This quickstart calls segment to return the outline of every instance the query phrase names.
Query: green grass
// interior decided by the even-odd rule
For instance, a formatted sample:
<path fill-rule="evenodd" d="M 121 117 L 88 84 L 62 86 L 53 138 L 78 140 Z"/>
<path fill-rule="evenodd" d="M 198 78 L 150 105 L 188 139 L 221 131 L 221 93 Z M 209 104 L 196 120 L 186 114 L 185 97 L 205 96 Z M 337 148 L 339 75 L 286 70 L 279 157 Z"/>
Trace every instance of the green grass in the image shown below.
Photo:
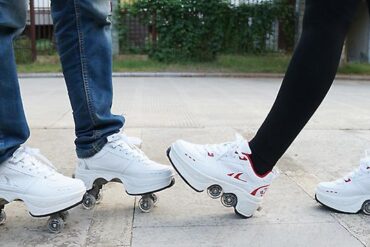
<path fill-rule="evenodd" d="M 167 64 L 152 60 L 142 56 L 136 57 L 120 57 L 115 59 L 114 66 L 114 71 L 119 72 L 130 72 L 134 71 L 147 72 L 205 72 L 244 73 L 256 73 L 260 72 L 275 73 L 280 73 L 284 72 L 289 61 L 289 57 L 284 55 L 277 55 L 259 56 L 251 55 L 247 56 L 231 55 L 221 55 L 215 62 L 180 62 Z"/>
<path fill-rule="evenodd" d="M 59 60 L 57 56 L 38 56 L 37 61 L 33 63 L 18 64 L 18 72 L 23 73 L 49 73 L 60 72 L 62 71 L 61 66 Z"/>
<path fill-rule="evenodd" d="M 283 55 L 274 55 L 258 56 L 252 55 L 248 56 L 230 55 L 221 55 L 216 61 L 212 62 L 195 63 L 191 62 L 163 63 L 150 59 L 146 56 L 140 55 L 125 55 L 114 58 L 113 70 L 116 72 L 205 72 L 244 73 L 256 73 L 260 72 L 273 73 L 283 73 L 289 61 L 289 56 Z M 18 71 L 23 73 L 52 72 L 60 72 L 61 68 L 60 64 L 56 56 L 39 56 L 36 62 L 29 64 L 19 64 Z"/>
<path fill-rule="evenodd" d="M 191 62 L 163 63 L 150 59 L 143 55 L 125 55 L 117 57 L 114 60 L 113 68 L 114 72 L 205 72 L 214 73 L 212 72 L 223 73 L 284 73 L 288 65 L 290 59 L 290 55 L 276 54 L 271 54 L 267 55 L 248 55 L 244 56 L 238 55 L 221 55 L 216 61 L 212 62 L 197 63 Z M 18 67 L 18 71 L 23 73 L 52 72 L 61 72 L 61 67 L 58 58 L 55 56 L 40 56 L 35 63 L 27 64 L 20 64 Z M 339 69 L 339 73 L 343 74 L 366 75 L 370 75 L 370 64 L 354 63 L 349 63 Z"/>
<path fill-rule="evenodd" d="M 339 73 L 344 74 L 364 75 L 370 75 L 370 64 L 364 63 L 349 63 L 339 69 Z"/>

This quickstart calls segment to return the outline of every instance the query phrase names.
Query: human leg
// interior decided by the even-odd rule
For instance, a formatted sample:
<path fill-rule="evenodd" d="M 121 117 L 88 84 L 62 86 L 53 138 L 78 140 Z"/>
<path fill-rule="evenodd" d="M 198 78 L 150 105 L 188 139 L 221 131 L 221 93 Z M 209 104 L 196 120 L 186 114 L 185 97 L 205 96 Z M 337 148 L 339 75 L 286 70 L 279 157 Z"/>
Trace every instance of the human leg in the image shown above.
<path fill-rule="evenodd" d="M 112 77 L 112 46 L 111 41 L 110 2 L 106 0 L 54 0 L 51 2 L 53 22 L 54 21 L 58 50 L 62 64 L 63 70 L 71 104 L 75 123 L 75 130 L 77 138 L 75 142 L 78 157 L 83 158 L 90 157 L 100 151 L 106 143 L 109 135 L 119 132 L 124 123 L 124 117 L 111 114 L 112 98 L 113 98 Z"/>
<path fill-rule="evenodd" d="M 143 195 L 140 205 L 142 210 L 148 212 L 153 205 L 156 197 L 152 194 L 173 185 L 173 174 L 170 167 L 151 161 L 143 152 L 133 145 L 128 137 L 122 134 L 118 134 L 124 123 L 123 117 L 111 114 L 112 98 L 112 65 L 110 9 L 109 0 L 52 0 L 52 12 L 59 53 L 73 111 L 77 138 L 76 143 L 77 154 L 79 159 L 75 174 L 76 178 L 83 180 L 88 190 L 83 202 L 86 208 L 92 208 L 100 197 L 99 193 L 103 185 L 111 181 L 121 182 L 129 195 Z"/>
<path fill-rule="evenodd" d="M 0 86 L 0 164 L 9 158 L 19 146 L 25 142 L 29 136 L 29 130 L 24 113 L 16 70 L 16 66 L 13 48 L 13 41 L 16 36 L 21 33 L 26 23 L 26 14 L 27 6 L 25 0 L 0 0 Z"/>
<path fill-rule="evenodd" d="M 326 1 L 314 0 L 307 0 L 302 35 L 301 39 L 296 49 L 276 100 L 270 112 L 254 138 L 251 140 L 250 145 L 252 152 L 252 156 L 256 169 L 259 174 L 263 174 L 271 170 L 275 165 L 301 131 L 323 101 L 333 82 L 339 63 L 345 38 L 352 20 L 356 12 L 359 1 L 347 0 L 330 0 Z"/>

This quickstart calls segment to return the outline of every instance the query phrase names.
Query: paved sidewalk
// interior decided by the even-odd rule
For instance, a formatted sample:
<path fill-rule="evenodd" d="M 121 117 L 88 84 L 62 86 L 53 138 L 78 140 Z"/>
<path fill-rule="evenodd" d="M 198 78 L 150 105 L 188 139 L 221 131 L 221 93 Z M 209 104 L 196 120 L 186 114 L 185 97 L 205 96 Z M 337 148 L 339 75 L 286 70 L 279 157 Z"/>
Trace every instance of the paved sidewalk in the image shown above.
<path fill-rule="evenodd" d="M 284 77 L 284 74 L 278 73 L 232 73 L 200 72 L 113 72 L 113 78 L 121 78 L 125 77 L 134 78 L 138 77 L 141 78 L 145 77 L 152 78 L 159 78 L 157 77 L 166 78 L 170 77 L 173 78 L 248 78 L 250 79 L 254 78 L 273 79 L 280 79 Z M 19 76 L 21 78 L 63 78 L 63 73 L 59 72 L 54 73 L 20 73 Z M 370 75 L 340 74 L 335 77 L 339 80 L 370 81 Z"/>
<path fill-rule="evenodd" d="M 357 165 L 363 150 L 370 147 L 370 83 L 365 81 L 337 81 L 321 108 L 278 165 L 281 174 L 272 186 L 260 211 L 251 219 L 243 220 L 235 216 L 232 209 L 224 208 L 218 200 L 212 200 L 204 193 L 199 194 L 188 188 L 178 176 L 175 186 L 159 194 L 160 200 L 157 207 L 149 214 L 141 213 L 136 206 L 138 199 L 125 194 L 120 184 L 111 184 L 104 188 L 104 199 L 94 210 L 88 211 L 78 207 L 72 210 L 64 232 L 58 235 L 49 234 L 45 228 L 46 219 L 36 219 L 29 216 L 22 203 L 16 202 L 7 206 L 8 221 L 5 226 L 0 226 L 0 246 L 199 246 L 351 246 L 370 246 L 370 216 L 338 214 L 321 207 L 313 199 L 315 186 L 319 181 L 334 179 L 350 171 Z M 236 131 L 250 138 L 264 119 L 280 86 L 280 80 L 257 78 L 154 78 L 115 78 L 114 113 L 125 114 L 127 119 L 126 132 L 130 135 L 139 136 L 144 140 L 143 149 L 149 156 L 157 161 L 169 164 L 165 155 L 166 148 L 174 141 L 179 138 L 201 143 L 213 143 L 232 139 Z M 32 132 L 29 144 L 42 150 L 63 173 L 71 175 L 75 166 L 73 120 L 64 83 L 61 78 L 33 78 L 21 80 L 21 84 L 26 112 Z"/>

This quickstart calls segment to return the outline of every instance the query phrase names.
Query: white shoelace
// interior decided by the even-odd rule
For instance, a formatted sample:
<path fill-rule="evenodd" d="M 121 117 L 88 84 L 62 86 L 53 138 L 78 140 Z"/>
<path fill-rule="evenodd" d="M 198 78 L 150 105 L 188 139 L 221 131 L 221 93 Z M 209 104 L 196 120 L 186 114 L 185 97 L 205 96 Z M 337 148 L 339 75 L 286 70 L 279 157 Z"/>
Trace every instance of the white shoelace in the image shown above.
<path fill-rule="evenodd" d="M 246 140 L 241 136 L 242 135 L 236 134 L 235 141 L 233 142 L 229 142 L 218 144 L 217 144 L 209 145 L 211 144 L 205 145 L 205 149 L 210 155 L 214 155 L 217 158 L 227 157 L 238 158 L 244 153 L 247 151 L 250 152 L 249 150 L 243 150 L 244 147 L 244 149 L 248 146 L 245 144 Z"/>
<path fill-rule="evenodd" d="M 45 179 L 46 178 L 47 178 L 55 174 L 56 174 L 56 169 L 54 165 L 45 157 L 42 155 L 38 149 L 33 149 L 26 146 L 22 146 L 15 152 L 10 160 L 10 163 L 17 166 L 22 168 L 29 172 L 33 172 L 39 175 L 43 175 Z"/>
<path fill-rule="evenodd" d="M 127 156 L 141 163 L 142 163 L 146 164 L 150 162 L 150 159 L 146 156 L 144 152 L 137 147 L 136 145 L 141 144 L 141 140 L 139 138 L 133 137 L 129 137 L 124 134 L 115 134 L 108 137 L 108 143 L 112 145 L 113 148 L 120 148 L 121 151 Z"/>

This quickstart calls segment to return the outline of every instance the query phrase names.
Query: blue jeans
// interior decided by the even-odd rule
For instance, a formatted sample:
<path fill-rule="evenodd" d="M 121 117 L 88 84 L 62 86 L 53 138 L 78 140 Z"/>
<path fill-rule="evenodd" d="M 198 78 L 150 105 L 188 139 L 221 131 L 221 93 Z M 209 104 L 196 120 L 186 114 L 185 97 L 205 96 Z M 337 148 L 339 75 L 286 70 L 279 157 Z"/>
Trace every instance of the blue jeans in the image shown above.
<path fill-rule="evenodd" d="M 106 137 L 120 131 L 124 123 L 124 117 L 111 114 L 112 98 L 112 62 L 111 39 L 110 5 L 109 0 L 52 0 L 51 7 L 58 49 L 70 100 L 72 106 L 75 125 L 76 140 L 75 140 L 77 156 L 81 158 L 90 157 L 100 151 L 107 141 Z M 21 98 L 12 43 L 14 38 L 23 31 L 26 22 L 27 0 L 0 0 L 0 143 L 0 163 L 9 158 L 17 148 L 29 138 L 29 130 L 24 113 Z"/>

